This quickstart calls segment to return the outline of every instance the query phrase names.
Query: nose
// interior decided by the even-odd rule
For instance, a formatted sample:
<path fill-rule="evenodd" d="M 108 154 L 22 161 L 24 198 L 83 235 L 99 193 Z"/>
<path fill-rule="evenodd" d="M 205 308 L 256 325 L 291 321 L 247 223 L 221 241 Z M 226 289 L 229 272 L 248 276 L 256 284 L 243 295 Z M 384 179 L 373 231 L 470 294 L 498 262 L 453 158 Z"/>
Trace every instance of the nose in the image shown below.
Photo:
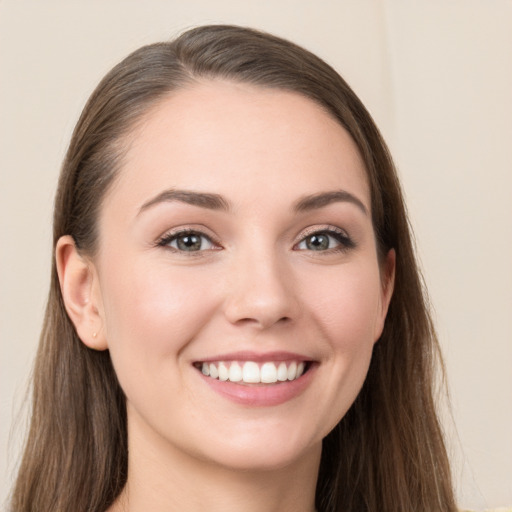
<path fill-rule="evenodd" d="M 230 323 L 238 325 L 248 324 L 260 329 L 266 329 L 276 324 L 284 324 L 296 320 L 300 310 L 299 304 L 295 290 L 296 285 L 291 269 L 274 255 L 266 255 L 260 254 L 238 258 L 231 268 L 225 305 L 225 315 Z"/>

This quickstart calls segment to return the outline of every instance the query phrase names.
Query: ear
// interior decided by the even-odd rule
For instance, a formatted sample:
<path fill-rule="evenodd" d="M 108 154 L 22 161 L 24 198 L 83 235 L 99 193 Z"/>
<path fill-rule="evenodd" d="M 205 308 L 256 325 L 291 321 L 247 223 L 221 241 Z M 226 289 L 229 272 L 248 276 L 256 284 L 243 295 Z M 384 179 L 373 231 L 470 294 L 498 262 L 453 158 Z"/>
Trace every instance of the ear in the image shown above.
<path fill-rule="evenodd" d="M 61 291 L 66 310 L 75 327 L 79 337 L 85 345 L 92 349 L 99 350 L 104 350 L 108 348 L 103 327 L 101 297 L 97 273 L 95 268 L 91 261 L 80 255 L 71 236 L 63 236 L 58 241 L 56 248 L 56 263 Z"/>
<path fill-rule="evenodd" d="M 396 253 L 394 249 L 391 249 L 386 256 L 385 260 L 381 266 L 381 296 L 380 303 L 374 339 L 377 341 L 381 335 L 384 327 L 385 321 L 394 289 L 396 262 Z"/>

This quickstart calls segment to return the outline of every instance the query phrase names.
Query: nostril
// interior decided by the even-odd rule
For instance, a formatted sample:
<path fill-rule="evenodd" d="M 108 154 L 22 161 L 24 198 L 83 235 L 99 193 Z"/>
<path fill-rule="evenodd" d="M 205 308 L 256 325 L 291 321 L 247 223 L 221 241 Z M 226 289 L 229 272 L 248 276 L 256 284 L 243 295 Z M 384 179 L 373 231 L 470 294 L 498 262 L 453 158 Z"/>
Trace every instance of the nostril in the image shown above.
<path fill-rule="evenodd" d="M 290 317 L 286 316 L 279 318 L 275 320 L 269 317 L 266 318 L 261 315 L 253 318 L 251 317 L 241 318 L 233 322 L 238 325 L 245 325 L 243 324 L 249 325 L 254 324 L 255 326 L 268 327 L 279 324 L 289 324 L 292 320 Z"/>

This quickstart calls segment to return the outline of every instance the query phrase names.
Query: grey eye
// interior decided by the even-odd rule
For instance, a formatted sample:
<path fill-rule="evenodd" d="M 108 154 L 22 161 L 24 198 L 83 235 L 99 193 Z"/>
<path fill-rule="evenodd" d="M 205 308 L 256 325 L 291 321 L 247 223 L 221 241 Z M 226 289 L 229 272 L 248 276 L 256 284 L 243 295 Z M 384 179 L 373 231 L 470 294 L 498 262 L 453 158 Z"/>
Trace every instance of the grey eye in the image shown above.
<path fill-rule="evenodd" d="M 295 250 L 314 251 L 318 252 L 335 251 L 343 251 L 355 248 L 356 245 L 346 232 L 334 228 L 316 231 L 306 236 L 295 246 Z"/>
<path fill-rule="evenodd" d="M 209 238 L 200 233 L 190 232 L 180 233 L 173 236 L 167 243 L 168 246 L 180 251 L 193 252 L 210 249 L 214 246 Z"/>
<path fill-rule="evenodd" d="M 340 242 L 336 240 L 333 236 L 326 233 L 316 233 L 308 236 L 298 244 L 298 249 L 303 250 L 322 251 L 330 249 L 338 246 Z"/>

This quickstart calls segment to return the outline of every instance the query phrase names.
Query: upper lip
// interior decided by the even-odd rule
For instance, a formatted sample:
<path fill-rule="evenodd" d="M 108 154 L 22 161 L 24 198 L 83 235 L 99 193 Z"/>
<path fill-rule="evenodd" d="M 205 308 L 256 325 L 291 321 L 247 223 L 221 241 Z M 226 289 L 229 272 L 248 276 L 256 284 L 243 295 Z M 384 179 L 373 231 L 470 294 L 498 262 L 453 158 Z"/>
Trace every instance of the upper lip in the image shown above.
<path fill-rule="evenodd" d="M 311 361 L 312 358 L 301 354 L 283 351 L 275 351 L 260 353 L 262 352 L 246 351 L 237 351 L 213 356 L 195 361 L 198 362 L 234 361 L 252 361 L 256 362 L 279 361 Z"/>

